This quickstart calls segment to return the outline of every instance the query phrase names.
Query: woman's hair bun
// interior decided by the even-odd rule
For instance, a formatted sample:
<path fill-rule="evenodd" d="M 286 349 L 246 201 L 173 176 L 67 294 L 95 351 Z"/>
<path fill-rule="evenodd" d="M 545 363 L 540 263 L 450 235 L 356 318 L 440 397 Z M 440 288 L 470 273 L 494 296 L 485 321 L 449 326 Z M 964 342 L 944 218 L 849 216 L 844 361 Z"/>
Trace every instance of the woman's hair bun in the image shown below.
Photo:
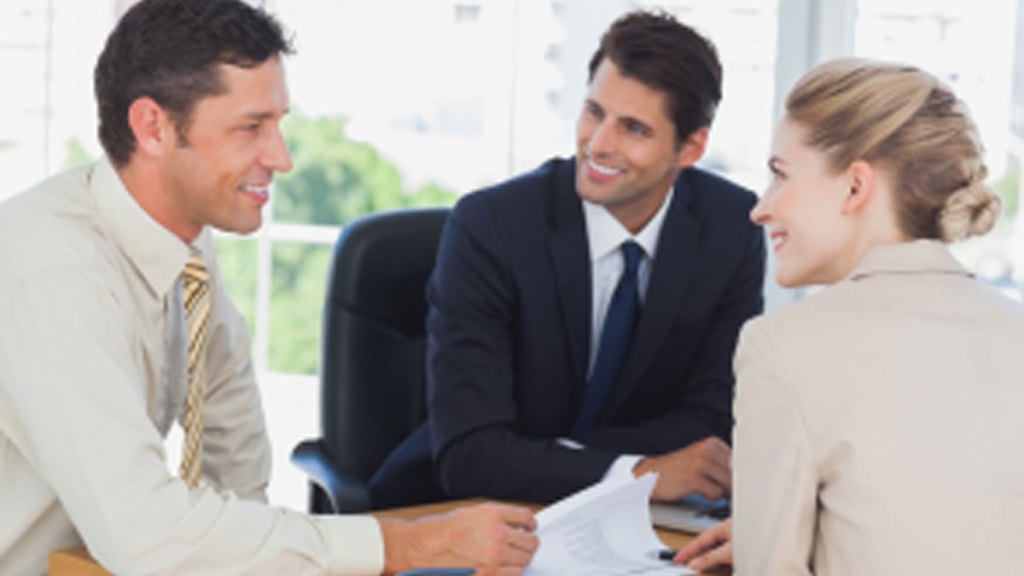
<path fill-rule="evenodd" d="M 996 194 L 981 180 L 977 180 L 956 191 L 948 197 L 941 211 L 938 222 L 942 240 L 949 242 L 987 233 L 994 227 L 1000 216 L 1002 204 L 1001 198 Z"/>

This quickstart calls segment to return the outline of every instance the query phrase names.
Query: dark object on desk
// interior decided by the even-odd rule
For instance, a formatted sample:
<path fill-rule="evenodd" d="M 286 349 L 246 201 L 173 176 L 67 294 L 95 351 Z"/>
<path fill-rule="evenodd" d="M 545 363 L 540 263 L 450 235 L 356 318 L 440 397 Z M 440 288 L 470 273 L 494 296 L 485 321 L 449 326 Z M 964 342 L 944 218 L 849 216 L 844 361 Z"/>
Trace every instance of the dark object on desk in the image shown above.
<path fill-rule="evenodd" d="M 425 285 L 434 265 L 437 244 L 448 213 L 448 208 L 400 210 L 369 215 L 346 224 L 336 244 L 324 303 L 321 370 L 321 438 L 301 442 L 294 450 L 290 459 L 311 477 L 310 511 L 316 513 L 355 513 L 374 508 L 368 481 L 386 456 L 425 418 Z"/>
<path fill-rule="evenodd" d="M 652 523 L 658 527 L 694 534 L 699 533 L 715 525 L 730 516 L 731 510 L 729 502 L 724 499 L 710 501 L 698 495 L 692 495 L 670 503 L 651 503 L 651 515 Z"/>
<path fill-rule="evenodd" d="M 724 520 L 731 515 L 731 508 L 727 503 L 720 506 L 698 513 L 720 521 Z"/>

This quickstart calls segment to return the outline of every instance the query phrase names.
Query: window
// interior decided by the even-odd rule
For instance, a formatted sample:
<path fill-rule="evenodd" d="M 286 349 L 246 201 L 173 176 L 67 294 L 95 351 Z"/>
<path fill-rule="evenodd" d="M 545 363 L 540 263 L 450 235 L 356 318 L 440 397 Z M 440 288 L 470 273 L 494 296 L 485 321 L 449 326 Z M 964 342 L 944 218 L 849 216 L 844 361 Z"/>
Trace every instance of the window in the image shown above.
<path fill-rule="evenodd" d="M 1022 154 L 1019 137 L 1010 120 L 1015 103 L 1021 101 L 1020 86 L 1014 93 L 1014 79 L 1022 65 L 1016 49 L 1021 19 L 1017 0 L 994 0 L 981 9 L 973 3 L 947 1 L 925 2 L 914 0 L 860 0 L 854 30 L 854 53 L 859 56 L 908 62 L 929 71 L 948 83 L 967 106 L 978 127 L 985 148 L 990 182 L 1003 196 L 1006 216 L 992 233 L 953 246 L 954 252 L 984 279 L 1002 288 L 1011 296 L 1020 299 L 1024 270 L 1024 244 L 1018 200 Z"/>
<path fill-rule="evenodd" d="M 456 22 L 475 22 L 479 20 L 481 8 L 479 4 L 455 4 L 454 9 L 454 17 Z"/>
<path fill-rule="evenodd" d="M 320 312 L 331 247 L 342 226 L 363 213 L 409 205 L 446 204 L 466 192 L 531 168 L 552 155 L 573 155 L 575 123 L 586 86 L 586 66 L 602 32 L 621 12 L 637 6 L 669 10 L 713 39 L 725 67 L 725 92 L 704 164 L 760 191 L 766 181 L 764 159 L 782 95 L 810 65 L 828 56 L 852 54 L 905 60 L 922 66 L 949 80 L 969 103 L 982 128 L 990 154 L 992 178 L 1008 200 L 1009 216 L 989 239 L 964 247 L 964 255 L 984 276 L 1011 288 L 1024 280 L 1024 238 L 1017 203 L 1024 139 L 1021 87 L 1024 71 L 1019 0 L 995 0 L 983 10 L 964 2 L 905 0 L 485 0 L 272 0 L 266 4 L 294 34 L 299 53 L 286 62 L 294 113 L 284 123 L 296 170 L 278 179 L 263 229 L 250 237 L 218 236 L 218 249 L 229 290 L 253 329 L 255 360 L 275 451 L 271 500 L 300 509 L 305 507 L 305 479 L 286 459 L 297 441 L 317 433 Z M 0 168 L 6 177 L 1 199 L 68 165 L 99 156 L 91 78 L 94 61 L 125 0 L 9 0 L 0 4 L 0 64 L 16 81 L 7 84 L 0 116 Z M 794 296 L 766 282 L 770 307 L 782 305 Z"/>

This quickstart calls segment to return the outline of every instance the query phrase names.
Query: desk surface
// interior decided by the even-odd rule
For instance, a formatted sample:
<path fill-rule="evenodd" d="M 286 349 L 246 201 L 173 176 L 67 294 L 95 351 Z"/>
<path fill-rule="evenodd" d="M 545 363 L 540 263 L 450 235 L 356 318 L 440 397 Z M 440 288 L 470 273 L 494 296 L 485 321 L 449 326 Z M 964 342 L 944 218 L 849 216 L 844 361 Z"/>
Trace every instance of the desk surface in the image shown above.
<path fill-rule="evenodd" d="M 373 516 L 382 517 L 410 518 L 446 512 L 458 506 L 472 505 L 487 502 L 483 499 L 469 499 L 450 502 L 437 503 L 390 510 L 373 512 Z M 673 549 L 678 549 L 693 539 L 693 535 L 667 529 L 655 528 L 655 532 L 666 546 Z M 544 506 L 533 504 L 522 504 L 536 512 Z"/>
<path fill-rule="evenodd" d="M 80 548 L 52 551 L 49 558 L 49 576 L 112 576 L 109 572 L 98 565 L 89 555 L 85 548 Z M 380 517 L 403 518 L 411 518 L 446 512 L 458 506 L 477 504 L 485 500 L 472 499 L 400 508 L 389 510 L 372 512 L 374 516 Z M 679 532 L 661 529 L 656 529 L 657 535 L 668 548 L 677 549 L 692 540 L 693 536 Z M 542 506 L 536 505 L 527 505 L 534 510 L 539 510 Z"/>

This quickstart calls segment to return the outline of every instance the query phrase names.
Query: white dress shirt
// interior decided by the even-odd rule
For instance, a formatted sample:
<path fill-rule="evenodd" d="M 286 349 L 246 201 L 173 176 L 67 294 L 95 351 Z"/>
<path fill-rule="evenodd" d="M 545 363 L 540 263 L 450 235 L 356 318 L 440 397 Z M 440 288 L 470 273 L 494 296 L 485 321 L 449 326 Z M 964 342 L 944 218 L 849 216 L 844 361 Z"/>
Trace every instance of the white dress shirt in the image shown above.
<path fill-rule="evenodd" d="M 661 206 L 646 225 L 634 236 L 603 206 L 582 200 L 591 261 L 592 283 L 592 325 L 588 371 L 588 379 L 596 360 L 600 338 L 612 296 L 623 273 L 625 262 L 620 248 L 624 242 L 632 240 L 642 248 L 644 253 L 637 271 L 638 288 L 641 305 L 645 300 L 652 262 L 656 255 L 657 244 L 668 207 L 672 201 L 674 190 L 671 186 Z"/>
<path fill-rule="evenodd" d="M 53 177 L 0 205 L 0 412 L 0 574 L 45 574 L 48 551 L 84 543 L 103 566 L 117 574 L 377 574 L 383 569 L 383 546 L 378 523 L 368 516 L 314 517 L 265 505 L 270 455 L 245 324 L 223 290 L 210 235 L 205 231 L 196 242 L 211 273 L 211 313 L 208 343 L 203 472 L 206 484 L 193 491 L 167 468 L 163 442 L 174 420 L 181 419 L 187 387 L 186 342 L 179 275 L 188 257 L 188 247 L 140 208 L 106 159 Z"/>
<path fill-rule="evenodd" d="M 589 378 L 595 364 L 602 331 L 612 296 L 623 273 L 625 262 L 620 247 L 624 242 L 632 240 L 642 248 L 644 253 L 637 271 L 638 290 L 641 304 L 645 301 L 652 263 L 656 255 L 657 244 L 668 207 L 672 201 L 675 188 L 671 186 L 661 206 L 644 228 L 634 235 L 619 222 L 604 206 L 582 201 L 591 261 L 592 285 L 592 325 L 587 374 Z M 605 474 L 605 478 L 621 476 L 632 473 L 633 468 L 642 457 L 638 455 L 623 455 L 616 459 Z M 579 444 L 563 438 L 563 445 L 583 448 Z"/>

